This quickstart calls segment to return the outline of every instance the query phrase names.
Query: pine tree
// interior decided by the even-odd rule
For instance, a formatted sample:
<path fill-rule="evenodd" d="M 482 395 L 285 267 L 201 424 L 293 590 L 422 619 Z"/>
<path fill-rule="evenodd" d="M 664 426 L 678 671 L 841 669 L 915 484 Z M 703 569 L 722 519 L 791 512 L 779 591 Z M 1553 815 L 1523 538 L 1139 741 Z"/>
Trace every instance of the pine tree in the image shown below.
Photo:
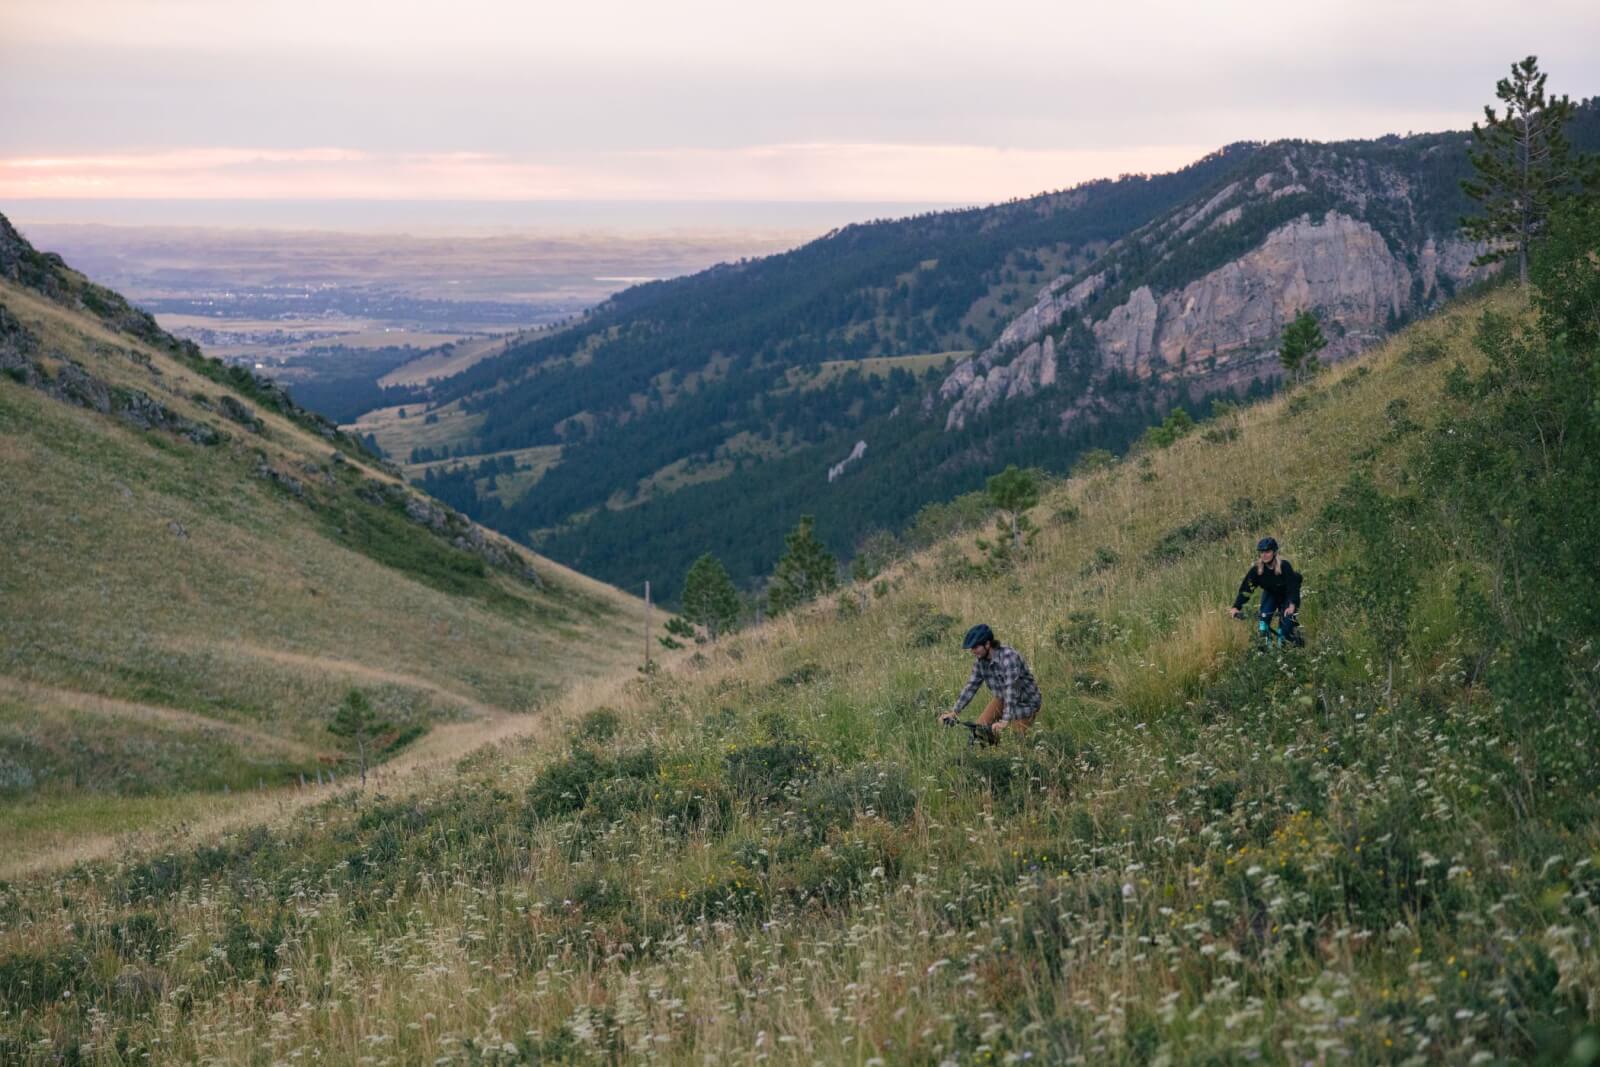
<path fill-rule="evenodd" d="M 365 785 L 370 752 L 378 737 L 391 729 L 391 724 L 380 717 L 372 707 L 367 697 L 359 689 L 350 689 L 328 725 L 329 732 L 355 745 L 359 763 L 361 783 Z"/>
<path fill-rule="evenodd" d="M 1491 247 L 1473 263 L 1479 265 L 1517 257 L 1520 284 L 1527 286 L 1530 248 L 1543 232 L 1553 206 L 1582 184 L 1594 185 L 1596 177 L 1591 163 L 1573 156 L 1563 131 L 1575 108 L 1567 97 L 1546 98 L 1546 74 L 1540 72 L 1534 55 L 1512 66 L 1511 77 L 1498 81 L 1495 94 L 1506 105 L 1503 117 L 1491 106 L 1485 106 L 1485 123 L 1473 125 L 1475 147 L 1469 154 L 1477 174 L 1461 183 L 1465 193 L 1481 205 L 1483 215 L 1461 219 L 1462 232 L 1469 238 L 1488 241 Z"/>
<path fill-rule="evenodd" d="M 1301 312 L 1285 327 L 1279 347 L 1280 362 L 1293 381 L 1297 382 L 1315 371 L 1317 367 L 1316 353 L 1326 346 L 1327 342 L 1315 315 L 1308 310 Z"/>
<path fill-rule="evenodd" d="M 785 536 L 785 555 L 779 560 L 769 584 L 769 603 L 774 614 L 781 613 L 834 589 L 837 583 L 837 560 L 815 537 L 813 516 L 806 515 L 801 518 L 795 529 Z"/>
<path fill-rule="evenodd" d="M 699 636 L 693 624 L 684 618 L 676 615 L 668 619 L 665 625 L 666 635 L 658 636 L 657 640 L 664 647 L 670 650 L 678 650 L 684 648 L 688 641 L 704 641 Z"/>
<path fill-rule="evenodd" d="M 1008 528 L 1014 551 L 1023 548 L 1023 538 L 1033 530 L 1024 512 L 1037 504 L 1040 493 L 1039 480 L 1034 472 L 1010 465 L 1003 471 L 987 479 L 986 486 L 992 504 L 1001 513 L 999 520 L 1003 528 Z"/>
<path fill-rule="evenodd" d="M 682 597 L 684 617 L 690 622 L 704 627 L 712 642 L 735 627 L 738 621 L 740 606 L 738 593 L 722 563 L 713 554 L 705 553 L 691 565 L 686 575 Z"/>

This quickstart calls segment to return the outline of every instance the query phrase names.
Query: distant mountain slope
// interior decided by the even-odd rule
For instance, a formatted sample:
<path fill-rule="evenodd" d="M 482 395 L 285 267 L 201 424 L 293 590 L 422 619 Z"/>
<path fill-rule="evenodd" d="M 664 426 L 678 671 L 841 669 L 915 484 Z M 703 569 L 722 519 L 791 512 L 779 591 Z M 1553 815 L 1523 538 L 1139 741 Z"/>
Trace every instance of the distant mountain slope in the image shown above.
<path fill-rule="evenodd" d="M 848 227 L 792 252 L 627 290 L 564 333 L 518 346 L 434 387 L 435 444 L 396 459 L 467 458 L 469 463 L 428 468 L 429 490 L 485 522 L 576 566 L 629 587 L 649 577 L 670 596 L 690 559 L 716 551 L 743 583 L 767 572 L 781 550 L 781 534 L 803 513 L 816 513 L 821 534 L 844 555 L 872 528 L 899 528 L 924 504 L 973 488 L 1008 461 L 1063 469 L 1086 446 L 1122 447 L 1170 406 L 1270 388 L 1277 374 L 1272 352 L 1284 321 L 1303 308 L 1323 317 L 1332 359 L 1356 352 L 1485 274 L 1469 265 L 1476 251 L 1457 238 L 1469 135 L 1459 132 L 1330 144 L 1293 141 L 1233 145 L 1173 175 L 1124 178 L 998 206 Z M 829 375 L 820 389 L 795 389 L 793 375 L 814 373 L 822 362 L 954 351 L 951 366 L 892 374 Z M 561 447 L 560 460 L 520 480 L 515 500 L 498 493 L 495 467 L 470 459 L 534 447 Z M 1571 133 L 1578 148 L 1600 148 L 1600 106 L 1584 105 Z M 826 473 L 862 441 L 866 454 L 834 480 Z M 687 465 L 699 478 L 674 478 Z"/>
<path fill-rule="evenodd" d="M 1293 141 L 1272 143 L 1242 162 L 1215 193 L 1180 206 L 1112 246 L 1096 263 L 1057 277 L 981 355 L 956 367 L 940 386 L 948 428 L 957 429 L 1000 402 L 1049 387 L 1070 362 L 1094 382 L 1118 376 L 1149 386 L 1179 387 L 1199 395 L 1277 376 L 1276 345 L 1284 327 L 1299 311 L 1312 310 L 1331 339 L 1322 359 L 1337 360 L 1365 349 L 1408 320 L 1494 272 L 1471 262 L 1484 250 L 1458 237 L 1458 220 L 1475 209 L 1459 186 L 1469 170 L 1466 132 L 1327 144 Z M 1582 105 L 1570 133 L 1580 149 L 1600 149 L 1600 103 Z M 1104 398 L 1063 393 L 1056 398 L 1061 420 L 1070 422 L 1107 408 Z"/>
<path fill-rule="evenodd" d="M 149 317 L 29 245 L 0 217 L 0 540 L 7 548 L 0 574 L 0 806 L 22 826 L 25 812 L 100 810 L 106 797 L 169 796 L 313 780 L 337 751 L 325 722 L 349 685 L 362 686 L 394 727 L 387 743 L 403 743 L 445 723 L 485 723 L 536 707 L 562 686 L 628 661 L 644 640 L 631 599 L 529 553 L 407 487 L 332 425 L 293 406 L 278 389 L 164 334 Z"/>
<path fill-rule="evenodd" d="M 834 456 L 838 439 L 865 430 L 895 411 L 914 411 L 930 383 L 910 373 L 837 378 L 820 389 L 791 390 L 789 374 L 831 361 L 969 350 L 991 342 L 1036 287 L 1060 272 L 1091 261 L 1110 243 L 1211 187 L 1255 147 L 1234 145 L 1172 175 L 1126 177 L 992 207 L 850 226 L 791 252 L 626 290 L 565 332 L 518 346 L 434 387 L 434 403 L 442 414 L 470 414 L 472 428 L 437 451 L 395 456 L 403 460 L 493 453 L 539 445 L 564 445 L 562 460 L 513 508 L 478 497 L 476 470 L 430 482 L 430 489 L 490 524 L 523 537 L 564 528 L 579 538 L 595 512 L 677 461 L 725 462 L 729 474 L 797 459 L 780 523 L 806 502 L 814 469 L 817 481 L 855 442 Z M 568 561 L 633 580 L 638 570 L 611 570 L 624 561 L 606 538 L 591 541 L 594 552 L 571 552 L 568 536 L 554 535 L 547 544 Z M 766 569 L 773 531 L 769 523 L 735 539 L 762 556 L 734 569 L 745 578 Z M 656 577 L 670 589 L 683 551 L 671 550 Z M 883 516 L 884 523 L 903 518 L 909 497 Z"/>

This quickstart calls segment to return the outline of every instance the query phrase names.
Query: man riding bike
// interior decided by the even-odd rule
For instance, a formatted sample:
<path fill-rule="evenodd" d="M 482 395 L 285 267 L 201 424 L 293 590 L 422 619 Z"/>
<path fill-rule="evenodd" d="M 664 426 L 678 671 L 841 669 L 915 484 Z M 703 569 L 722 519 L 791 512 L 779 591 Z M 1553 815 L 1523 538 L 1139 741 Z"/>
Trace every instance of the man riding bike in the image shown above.
<path fill-rule="evenodd" d="M 979 623 L 968 631 L 963 641 L 963 648 L 972 652 L 974 660 L 971 676 L 952 709 L 940 716 L 941 721 L 950 724 L 956 722 L 959 713 L 975 696 L 980 685 L 987 685 L 993 697 L 978 719 L 978 723 L 996 732 L 1013 727 L 1022 738 L 1042 707 L 1042 697 L 1031 672 L 1018 652 L 1008 646 L 1000 644 L 988 625 Z"/>
<path fill-rule="evenodd" d="M 1285 641 L 1302 646 L 1304 642 L 1297 630 L 1297 616 L 1301 590 L 1302 576 L 1279 554 L 1277 541 L 1269 536 L 1258 541 L 1258 559 L 1243 578 L 1230 612 L 1231 617 L 1240 618 L 1243 607 L 1257 587 L 1262 591 L 1259 618 L 1269 625 L 1274 615 L 1281 615 L 1280 634 Z"/>

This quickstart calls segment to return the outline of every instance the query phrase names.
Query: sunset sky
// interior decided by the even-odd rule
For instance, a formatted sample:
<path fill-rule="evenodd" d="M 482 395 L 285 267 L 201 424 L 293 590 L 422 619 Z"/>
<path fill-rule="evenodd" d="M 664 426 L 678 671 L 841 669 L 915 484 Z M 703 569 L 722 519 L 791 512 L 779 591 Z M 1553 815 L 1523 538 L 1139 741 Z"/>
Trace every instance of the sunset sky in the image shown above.
<path fill-rule="evenodd" d="M 216 0 L 0 0 L 0 207 L 23 198 L 174 198 L 991 201 L 1123 172 L 1172 169 L 1228 141 L 1292 136 L 1327 139 L 1468 126 L 1514 59 L 1536 52 L 1556 92 L 1600 94 L 1600 5 L 1591 0 L 1520 5 L 1359 0 L 1315 5 L 1253 2 L 1072 4 L 1056 0 L 991 0 L 981 3 L 820 0 L 791 5 L 732 0 L 546 2 L 282 0 L 268 3 Z"/>

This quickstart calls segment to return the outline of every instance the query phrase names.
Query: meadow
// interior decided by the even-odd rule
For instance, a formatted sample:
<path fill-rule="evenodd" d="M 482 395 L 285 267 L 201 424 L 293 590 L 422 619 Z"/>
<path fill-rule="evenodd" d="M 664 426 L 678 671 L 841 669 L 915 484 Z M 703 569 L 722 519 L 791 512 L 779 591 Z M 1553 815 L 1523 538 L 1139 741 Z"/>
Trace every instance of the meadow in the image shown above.
<path fill-rule="evenodd" d="M 1591 719 L 1508 698 L 1473 613 L 1481 560 L 1439 546 L 1425 513 L 1419 450 L 1438 441 L 1434 412 L 1464 408 L 1460 382 L 1483 370 L 1480 320 L 1527 324 L 1518 296 L 1500 292 L 1414 326 L 1365 359 L 1054 488 L 1031 514 L 1041 532 L 1020 560 L 995 568 L 964 534 L 802 612 L 683 654 L 658 671 L 553 701 L 542 733 L 469 753 L 447 770 L 357 791 L 213 839 L 40 873 L 0 887 L 0 1053 L 15 1062 L 682 1063 L 1591 1063 L 1600 1055 L 1600 918 Z M 1038 728 L 985 750 L 935 723 L 968 674 L 960 633 L 981 619 L 1031 662 L 1046 698 Z M 1266 530 L 1305 574 L 1306 649 L 1260 652 L 1224 610 Z M 1393 518 L 1384 542 L 1361 515 Z M 1416 567 L 1382 571 L 1413 547 Z"/>
<path fill-rule="evenodd" d="M 487 564 L 408 516 L 399 479 L 352 443 L 261 393 L 237 392 L 249 376 L 110 329 L 89 315 L 15 286 L 0 283 L 0 312 L 36 336 L 43 374 L 83 376 L 101 384 L 107 402 L 160 404 L 164 419 L 213 428 L 204 443 L 63 401 L 27 384 L 25 369 L 0 378 L 0 537 L 7 553 L 0 589 L 0 878 L 46 863 L 113 850 L 124 835 L 192 828 L 259 804 L 266 811 L 327 795 L 317 787 L 352 770 L 344 744 L 328 730 L 328 718 L 352 687 L 362 690 L 387 722 L 378 757 L 454 757 L 466 736 L 501 737 L 531 723 L 530 713 L 572 683 L 636 663 L 643 643 L 643 606 L 607 586 L 530 556 L 539 584 Z M 578 641 L 586 655 L 565 654 Z"/>

